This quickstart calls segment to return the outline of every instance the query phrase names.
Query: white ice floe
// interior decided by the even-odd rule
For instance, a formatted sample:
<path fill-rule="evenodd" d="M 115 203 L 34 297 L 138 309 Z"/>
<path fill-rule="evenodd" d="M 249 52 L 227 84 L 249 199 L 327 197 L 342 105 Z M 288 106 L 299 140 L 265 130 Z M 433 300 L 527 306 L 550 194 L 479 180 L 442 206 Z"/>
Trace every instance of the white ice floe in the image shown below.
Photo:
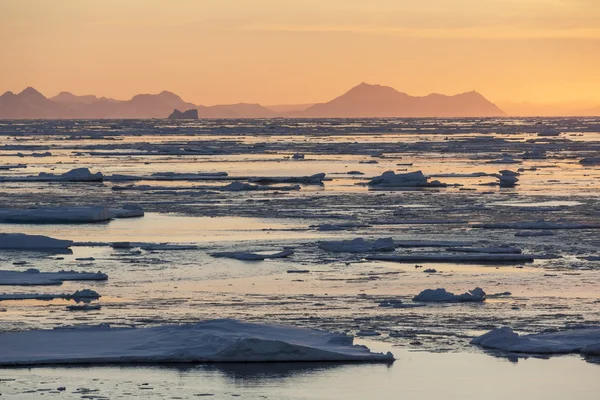
<path fill-rule="evenodd" d="M 0 249 L 22 250 L 35 251 L 43 251 L 66 250 L 74 243 L 70 240 L 65 240 L 55 239 L 47 236 L 39 235 L 31 235 L 19 233 L 0 233 Z"/>
<path fill-rule="evenodd" d="M 397 174 L 393 171 L 386 171 L 381 175 L 372 179 L 368 182 L 368 185 L 375 188 L 380 187 L 445 187 L 447 185 L 437 181 L 428 182 L 428 178 L 424 175 L 422 171 L 418 171 L 402 174 Z"/>
<path fill-rule="evenodd" d="M 27 209 L 0 209 L 0 222 L 9 223 L 51 224 L 52 223 L 79 223 L 100 222 L 110 220 L 113 216 L 111 210 L 102 206 L 96 206 L 92 207 L 54 207 Z"/>
<path fill-rule="evenodd" d="M 471 344 L 477 345 L 486 348 L 499 350 L 514 353 L 545 354 L 554 354 L 577 353 L 592 355 L 600 355 L 600 328 L 586 328 L 556 332 L 549 332 L 525 335 L 520 335 L 516 333 L 511 329 L 507 327 L 503 327 L 491 331 L 472 340 Z"/>
<path fill-rule="evenodd" d="M 48 181 L 69 182 L 101 182 L 105 179 L 101 172 L 93 173 L 92 174 L 88 168 L 77 168 L 59 175 L 51 173 L 40 172 L 37 176 L 10 176 L 0 177 L 0 181 L 5 182 L 44 182 Z"/>
<path fill-rule="evenodd" d="M 562 222 L 540 221 L 533 222 L 522 222 L 500 223 L 489 223 L 471 224 L 471 228 L 492 229 L 541 229 L 539 230 L 548 229 L 552 230 L 571 229 L 596 229 L 600 228 L 600 225 L 572 222 Z"/>
<path fill-rule="evenodd" d="M 395 254 L 369 255 L 365 257 L 368 260 L 382 261 L 399 262 L 403 263 L 408 262 L 431 262 L 454 263 L 475 263 L 479 262 L 492 263 L 496 262 L 500 263 L 517 262 L 517 263 L 534 261 L 534 256 L 523 254 L 487 254 L 483 253 L 479 254 L 416 254 L 411 254 L 399 255 Z"/>
<path fill-rule="evenodd" d="M 105 326 L 72 329 L 38 330 L 0 333 L 0 366 L 67 364 L 131 363 L 272 362 L 318 361 L 339 362 L 345 361 L 364 362 L 391 362 L 395 359 L 391 353 L 374 353 L 364 346 L 353 345 L 353 337 L 345 335 L 294 327 L 248 323 L 231 320 L 211 320 L 189 325 L 168 325 L 146 328 L 113 328 Z"/>
<path fill-rule="evenodd" d="M 373 241 L 369 241 L 362 238 L 357 238 L 353 240 L 339 241 L 324 241 L 319 243 L 319 247 L 324 250 L 332 252 L 364 253 L 369 252 L 392 251 L 396 248 L 392 238 L 381 238 Z"/>
<path fill-rule="evenodd" d="M 110 213 L 113 218 L 128 218 L 141 217 L 145 215 L 143 208 L 141 206 L 134 204 L 126 204 L 119 208 L 110 208 Z"/>
<path fill-rule="evenodd" d="M 483 248 L 461 247 L 450 247 L 446 249 L 447 251 L 458 252 L 476 253 L 499 254 L 521 254 L 522 250 L 520 248 L 510 247 L 491 247 Z"/>
<path fill-rule="evenodd" d="M 289 248 L 284 248 L 284 250 L 280 252 L 271 254 L 263 254 L 247 252 L 220 252 L 209 254 L 213 257 L 220 258 L 230 258 L 239 260 L 254 261 L 259 261 L 267 259 L 274 259 L 285 258 L 290 256 L 294 254 L 293 250 Z"/>
<path fill-rule="evenodd" d="M 561 132 L 556 129 L 552 127 L 545 126 L 540 129 L 540 130 L 537 134 L 537 136 L 542 137 L 555 137 L 560 136 Z"/>
<path fill-rule="evenodd" d="M 449 292 L 442 288 L 434 289 L 428 289 L 424 290 L 413 298 L 413 301 L 424 302 L 484 302 L 487 294 L 480 288 L 478 287 L 474 289 L 459 295 Z"/>
<path fill-rule="evenodd" d="M 140 217 L 144 215 L 143 209 L 137 205 L 128 204 L 120 208 L 110 208 L 102 206 L 85 206 L 63 207 L 50 207 L 26 209 L 0 209 L 0 222 L 7 223 L 50 224 L 79 223 L 89 223 L 109 221 L 114 218 L 121 218 Z"/>
<path fill-rule="evenodd" d="M 47 272 L 41 272 L 38 270 L 32 268 L 24 271 L 0 270 L 0 285 L 14 285 L 23 286 L 46 285 L 60 285 L 64 281 L 100 281 L 107 280 L 108 276 L 100 271 L 96 273 L 71 271 Z"/>

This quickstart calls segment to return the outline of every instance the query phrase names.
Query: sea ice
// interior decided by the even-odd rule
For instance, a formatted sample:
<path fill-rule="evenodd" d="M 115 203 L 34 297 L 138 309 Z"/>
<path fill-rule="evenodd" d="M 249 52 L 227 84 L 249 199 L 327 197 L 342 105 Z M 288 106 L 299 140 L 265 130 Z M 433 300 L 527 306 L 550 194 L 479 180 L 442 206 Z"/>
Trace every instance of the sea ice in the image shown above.
<path fill-rule="evenodd" d="M 248 323 L 231 320 L 213 320 L 187 325 L 168 325 L 146 328 L 114 328 L 103 326 L 72 329 L 38 330 L 0 333 L 0 366 L 20 366 L 62 364 L 138 363 L 264 362 L 326 361 L 331 362 L 351 361 L 358 362 L 391 362 L 395 359 L 391 353 L 374 353 L 364 346 L 353 345 L 353 337 L 345 335 L 294 327 Z"/>
<path fill-rule="evenodd" d="M 516 353 L 543 354 L 553 354 L 576 353 L 595 355 L 600 354 L 600 328 L 594 327 L 571 330 L 524 335 L 520 335 L 516 333 L 511 329 L 507 327 L 503 327 L 491 331 L 472 340 L 471 344 L 477 345 L 482 347 Z"/>
<path fill-rule="evenodd" d="M 530 262 L 534 262 L 534 256 L 523 254 L 486 254 L 484 253 L 476 254 L 416 254 L 405 254 L 401 255 L 395 254 L 369 255 L 365 257 L 368 260 L 382 261 L 399 262 L 403 263 L 410 262 L 433 262 L 456 263 L 476 263 L 481 262 L 485 263 Z"/>
<path fill-rule="evenodd" d="M 420 171 L 402 174 L 397 174 L 393 171 L 386 171 L 381 176 L 375 177 L 368 182 L 368 185 L 372 187 L 444 187 L 447 185 L 437 181 L 428 182 L 428 178 Z"/>
<path fill-rule="evenodd" d="M 26 250 L 33 251 L 42 251 L 67 250 L 73 243 L 72 241 L 56 239 L 41 235 L 31 235 L 19 233 L 0 233 L 0 249 Z"/>
<path fill-rule="evenodd" d="M 381 238 L 373 241 L 369 241 L 362 238 L 357 238 L 353 240 L 339 241 L 324 241 L 319 243 L 319 247 L 324 250 L 334 252 L 363 253 L 368 252 L 391 251 L 395 249 L 394 241 L 390 238 Z"/>
<path fill-rule="evenodd" d="M 230 258 L 239 260 L 254 261 L 259 261 L 267 259 L 272 259 L 285 258 L 290 256 L 294 254 L 293 250 L 288 248 L 284 248 L 284 250 L 280 252 L 272 254 L 264 254 L 245 252 L 219 252 L 210 254 L 212 257 L 223 258 Z"/>
<path fill-rule="evenodd" d="M 428 289 L 424 290 L 413 298 L 413 301 L 424 302 L 484 302 L 487 294 L 480 288 L 478 287 L 468 292 L 458 295 L 447 291 L 442 288 L 434 289 Z"/>
<path fill-rule="evenodd" d="M 0 270 L 0 285 L 18 285 L 23 286 L 46 285 L 60 285 L 64 281 L 100 281 L 107 280 L 108 276 L 101 272 L 94 273 L 71 271 L 47 272 L 41 272 L 38 270 L 32 268 L 24 271 Z"/>

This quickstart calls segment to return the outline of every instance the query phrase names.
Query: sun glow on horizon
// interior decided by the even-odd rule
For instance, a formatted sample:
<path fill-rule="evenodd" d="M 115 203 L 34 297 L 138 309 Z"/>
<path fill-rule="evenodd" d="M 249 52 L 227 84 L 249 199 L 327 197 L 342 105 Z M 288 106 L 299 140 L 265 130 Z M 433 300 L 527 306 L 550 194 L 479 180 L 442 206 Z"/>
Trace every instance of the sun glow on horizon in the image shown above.
<path fill-rule="evenodd" d="M 327 101 L 363 81 L 390 86 L 413 95 L 425 95 L 432 92 L 452 94 L 476 90 L 491 100 L 527 101 L 545 103 L 587 100 L 600 104 L 600 24 L 600 2 L 593 0 L 443 0 L 373 0 L 367 3 L 357 0 L 253 0 L 178 0 L 167 2 L 156 0 L 4 0 L 0 5 L 0 52 L 4 55 L 0 67 L 0 91 L 19 91 L 30 85 L 50 97 L 61 91 L 126 99 L 138 93 L 156 93 L 167 89 L 192 102 L 206 105 L 245 102 L 266 104 L 305 103 Z"/>

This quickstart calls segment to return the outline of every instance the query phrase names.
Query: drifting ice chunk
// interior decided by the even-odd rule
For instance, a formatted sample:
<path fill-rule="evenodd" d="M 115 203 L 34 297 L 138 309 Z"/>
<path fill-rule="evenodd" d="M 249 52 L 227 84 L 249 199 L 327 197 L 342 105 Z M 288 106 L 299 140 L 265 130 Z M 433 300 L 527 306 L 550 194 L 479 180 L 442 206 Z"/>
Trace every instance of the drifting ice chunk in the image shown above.
<path fill-rule="evenodd" d="M 0 233 L 0 249 L 28 250 L 33 251 L 67 250 L 73 243 L 72 241 L 55 239 L 50 237 L 39 235 L 30 235 L 19 233 Z"/>
<path fill-rule="evenodd" d="M 43 285 L 60 285 L 64 281 L 82 281 L 86 280 L 93 281 L 100 281 L 107 280 L 108 276 L 100 272 L 94 273 L 70 271 L 48 272 L 41 272 L 34 268 L 23 271 L 0 270 L 0 285 L 18 285 L 22 286 Z"/>
<path fill-rule="evenodd" d="M 294 254 L 293 250 L 289 249 L 285 249 L 281 252 L 272 254 L 267 254 L 267 255 L 255 253 L 241 252 L 220 252 L 211 254 L 212 257 L 221 258 L 230 258 L 239 260 L 254 261 L 259 261 L 267 259 L 272 259 L 285 258 L 290 256 Z"/>
<path fill-rule="evenodd" d="M 395 255 L 369 255 L 365 257 L 368 260 L 387 261 L 404 263 L 409 262 L 427 262 L 468 263 L 477 263 L 481 262 L 490 263 L 501 263 L 514 262 L 518 263 L 525 262 L 534 262 L 534 257 L 530 255 L 520 254 L 485 254 L 421 254 Z"/>
<path fill-rule="evenodd" d="M 550 231 L 537 231 L 532 232 L 524 231 L 522 232 L 516 232 L 513 236 L 520 237 L 529 237 L 548 236 L 554 236 L 554 233 Z"/>
<path fill-rule="evenodd" d="M 471 246 L 470 242 L 443 241 L 429 241 L 409 240 L 404 241 L 395 241 L 395 246 L 400 247 L 410 248 L 412 247 L 416 248 L 439 247 L 456 247 Z"/>
<path fill-rule="evenodd" d="M 0 209 L 0 222 L 9 223 L 49 224 L 68 223 L 85 223 L 106 221 L 112 219 L 115 212 L 122 211 L 115 209 L 114 211 L 102 206 L 96 206 L 94 207 L 56 207 L 48 208 L 26 209 L 22 210 L 18 209 Z"/>
<path fill-rule="evenodd" d="M 395 359 L 392 354 L 374 353 L 364 346 L 353 345 L 353 338 L 349 336 L 301 328 L 272 325 L 246 323 L 233 320 L 213 320 L 190 325 L 169 325 L 147 328 L 126 328 L 94 327 L 75 329 L 41 330 L 2 333 L 0 344 L 0 366 L 59 364 L 138 363 L 265 362 L 328 361 L 391 362 Z"/>
<path fill-rule="evenodd" d="M 478 287 L 460 295 L 455 295 L 454 293 L 448 292 L 444 289 L 440 288 L 434 290 L 430 289 L 426 289 L 413 298 L 413 301 L 426 302 L 484 302 L 487 294 L 480 288 Z"/>
<path fill-rule="evenodd" d="M 374 241 L 367 241 L 362 238 L 357 238 L 357 239 L 345 241 L 324 241 L 319 243 L 319 247 L 324 250 L 334 252 L 363 253 L 368 252 L 391 251 L 395 250 L 395 246 L 392 238 L 381 238 Z"/>
<path fill-rule="evenodd" d="M 554 354 L 577 353 L 596 355 L 600 354 L 600 328 L 593 328 L 581 329 L 558 332 L 533 334 L 527 335 L 520 335 L 514 332 L 509 327 L 503 327 L 491 331 L 472 340 L 471 344 L 478 345 L 482 347 L 516 353 L 543 354 Z"/>
<path fill-rule="evenodd" d="M 311 225 L 310 228 L 315 228 L 319 231 L 340 231 L 344 230 L 360 228 L 368 227 L 370 226 L 366 224 L 356 223 L 342 223 L 338 224 L 327 224 L 315 225 Z"/>
<path fill-rule="evenodd" d="M 503 154 L 501 159 L 495 160 L 494 160 L 486 162 L 488 164 L 513 164 L 520 163 L 520 161 L 515 160 L 512 155 L 508 154 Z"/>
<path fill-rule="evenodd" d="M 144 211 L 141 206 L 133 204 L 126 204 L 120 209 L 116 209 L 110 208 L 110 212 L 113 218 L 126 218 L 141 217 L 145 215 Z"/>
<path fill-rule="evenodd" d="M 381 176 L 375 177 L 368 182 L 368 185 L 374 187 L 444 187 L 447 185 L 436 181 L 428 182 L 428 178 L 420 171 L 402 174 L 397 174 L 393 171 L 386 171 Z"/>
<path fill-rule="evenodd" d="M 519 180 L 516 176 L 518 176 L 518 173 L 508 170 L 501 170 L 499 176 L 497 176 L 499 180 L 499 186 L 505 188 L 514 187 Z"/>

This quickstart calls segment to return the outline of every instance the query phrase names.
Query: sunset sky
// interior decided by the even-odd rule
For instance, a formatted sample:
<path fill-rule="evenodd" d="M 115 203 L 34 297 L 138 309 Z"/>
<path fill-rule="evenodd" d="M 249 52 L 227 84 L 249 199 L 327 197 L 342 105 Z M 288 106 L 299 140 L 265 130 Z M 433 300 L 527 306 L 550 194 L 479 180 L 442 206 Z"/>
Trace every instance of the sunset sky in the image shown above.
<path fill-rule="evenodd" d="M 191 102 L 203 104 L 254 102 L 265 104 L 300 103 L 326 101 L 363 81 L 388 85 L 413 95 L 422 95 L 434 92 L 449 94 L 477 90 L 492 100 L 547 102 L 588 99 L 600 102 L 600 0 L 154 0 L 0 0 L 0 91 L 20 91 L 27 86 L 32 86 L 49 96 L 65 91 L 126 99 L 137 93 L 154 93 L 169 89 Z"/>

